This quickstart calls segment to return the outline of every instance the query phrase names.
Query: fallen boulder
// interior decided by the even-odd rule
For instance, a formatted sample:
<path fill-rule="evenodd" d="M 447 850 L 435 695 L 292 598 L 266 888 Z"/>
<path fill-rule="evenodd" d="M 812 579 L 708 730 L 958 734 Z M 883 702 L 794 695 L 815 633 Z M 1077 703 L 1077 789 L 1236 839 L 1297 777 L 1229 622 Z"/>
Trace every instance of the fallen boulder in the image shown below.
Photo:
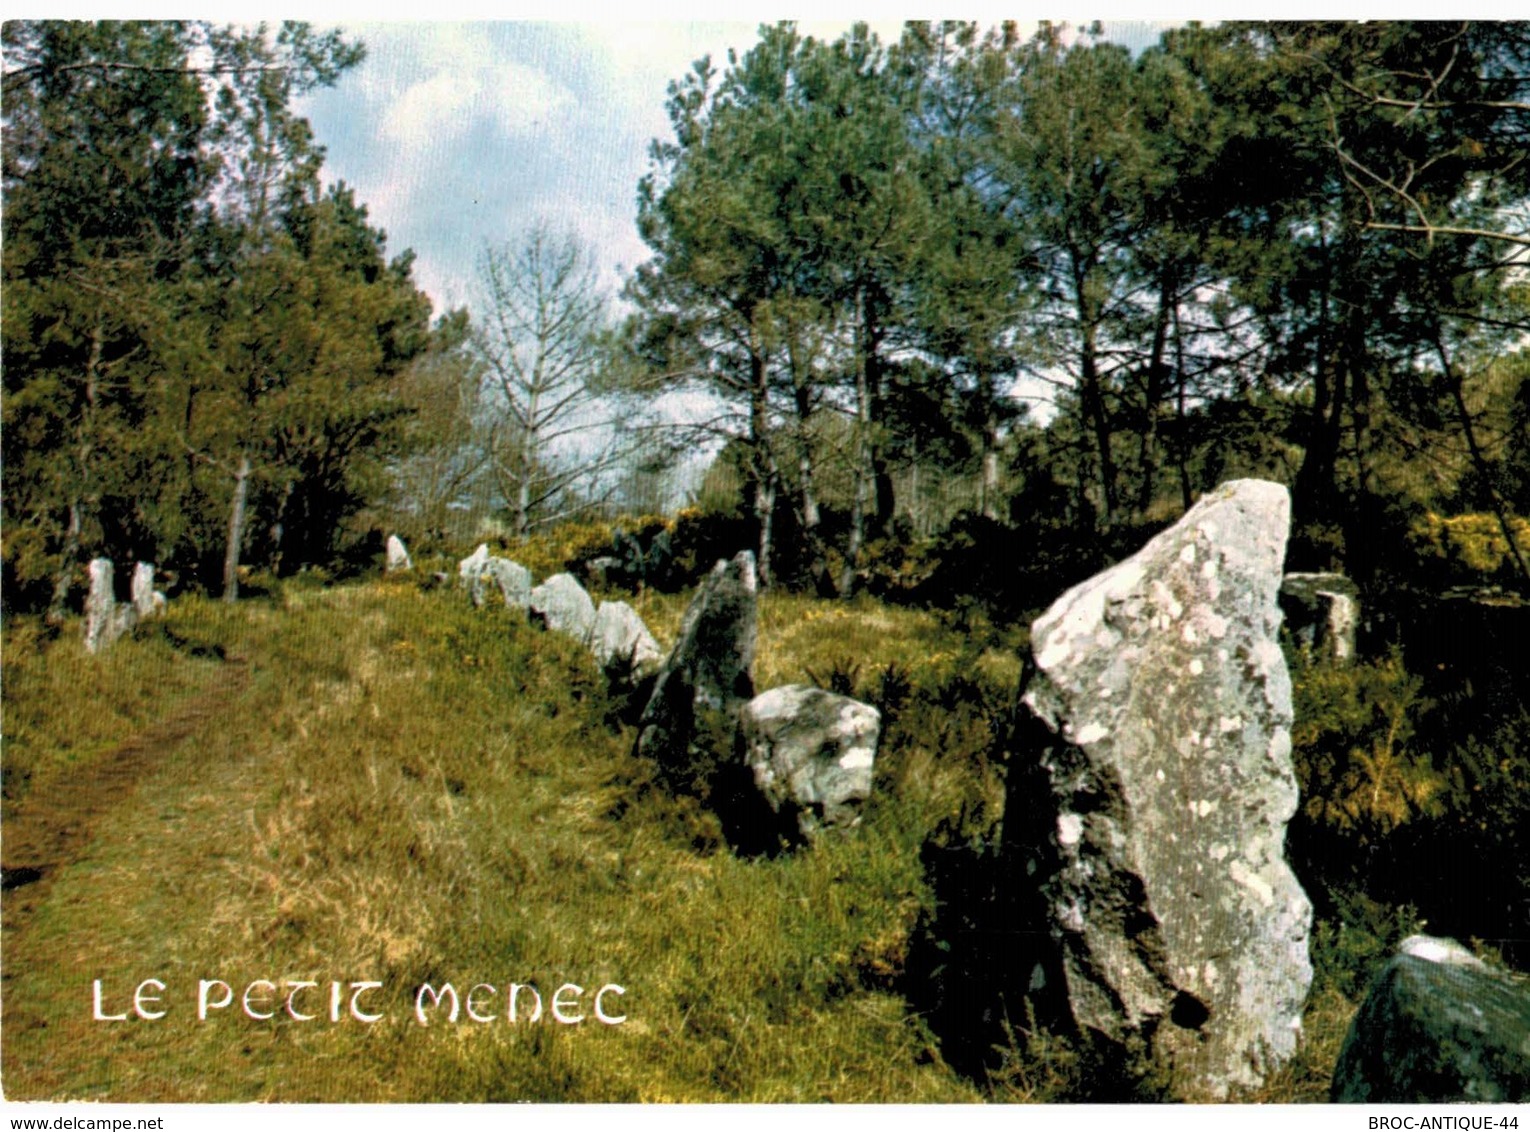
<path fill-rule="evenodd" d="M 1282 855 L 1287 822 L 1298 802 L 1290 755 L 1291 685 L 1277 637 L 1281 614 L 1276 603 L 1291 507 L 1285 487 L 1243 479 L 1219 486 L 1137 554 L 1064 593 L 1031 627 L 1036 673 L 1023 700 L 1042 725 L 1039 764 L 1050 790 L 1050 829 L 1037 858 L 1053 865 L 1043 886 L 1068 1004 L 1075 1024 L 1145 1053 L 1166 1072 L 1173 1092 L 1184 1100 L 1224 1100 L 1234 1089 L 1254 1086 L 1295 1051 L 1312 972 L 1307 951 L 1312 907 Z"/>
<path fill-rule="evenodd" d="M 386 548 L 385 573 L 407 572 L 413 570 L 413 564 L 403 541 L 395 534 L 390 534 L 387 540 Z"/>
<path fill-rule="evenodd" d="M 827 828 L 848 828 L 860 823 L 860 807 L 870 796 L 881 718 L 875 707 L 806 684 L 773 688 L 751 699 L 739 712 L 740 741 L 755 784 L 772 811 L 795 819 L 796 830 L 805 838 L 814 838 Z"/>
<path fill-rule="evenodd" d="M 1279 594 L 1279 601 L 1287 628 L 1296 643 L 1339 664 L 1346 664 L 1354 659 L 1356 647 L 1356 633 L 1360 608 L 1358 586 L 1344 575 L 1333 573 L 1293 573 L 1284 575 Z"/>
<path fill-rule="evenodd" d="M 719 560 L 701 584 L 682 621 L 678 639 L 659 672 L 651 696 L 638 721 L 637 753 L 684 778 L 696 762 L 698 731 L 710 732 L 715 740 L 734 731 L 738 709 L 753 696 L 752 668 L 757 634 L 757 580 L 753 553 L 744 550 L 730 560 Z M 728 752 L 703 752 L 701 762 L 714 761 Z"/>
<path fill-rule="evenodd" d="M 601 602 L 597 611 L 590 639 L 590 647 L 597 661 L 612 682 L 630 689 L 657 672 L 663 660 L 662 651 L 640 616 L 627 603 L 619 602 Z"/>
<path fill-rule="evenodd" d="M 571 573 L 560 573 L 549 578 L 529 592 L 528 606 L 532 617 L 549 629 L 567 634 L 587 646 L 595 623 L 596 612 L 592 599 Z"/>
<path fill-rule="evenodd" d="M 1530 981 L 1486 965 L 1454 941 L 1415 935 L 1405 941 L 1379 974 L 1353 1020 L 1336 1065 L 1329 1096 L 1337 1103 L 1482 1102 L 1522 1103 L 1530 1099 Z"/>

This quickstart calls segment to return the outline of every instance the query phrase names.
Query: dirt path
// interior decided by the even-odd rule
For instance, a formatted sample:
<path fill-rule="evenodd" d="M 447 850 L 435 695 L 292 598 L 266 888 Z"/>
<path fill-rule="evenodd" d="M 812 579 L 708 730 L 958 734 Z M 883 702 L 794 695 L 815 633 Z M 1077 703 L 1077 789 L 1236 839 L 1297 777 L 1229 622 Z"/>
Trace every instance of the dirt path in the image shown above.
<path fill-rule="evenodd" d="M 166 755 L 214 722 L 249 686 L 250 672 L 242 660 L 229 660 L 214 687 L 193 698 L 173 714 L 154 723 L 84 769 L 58 777 L 29 792 L 28 797 L 6 816 L 0 836 L 0 913 L 7 935 L 13 934 L 45 893 L 52 873 L 75 860 L 91 842 L 101 818 L 134 794 L 141 780 Z"/>

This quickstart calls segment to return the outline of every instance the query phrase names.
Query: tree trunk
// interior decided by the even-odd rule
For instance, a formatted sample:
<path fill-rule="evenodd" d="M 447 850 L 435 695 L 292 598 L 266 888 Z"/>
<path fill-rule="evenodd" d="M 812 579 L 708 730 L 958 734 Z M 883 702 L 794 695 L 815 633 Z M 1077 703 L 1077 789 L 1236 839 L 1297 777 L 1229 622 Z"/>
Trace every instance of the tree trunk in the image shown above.
<path fill-rule="evenodd" d="M 799 521 L 810 559 L 809 567 L 816 591 L 821 597 L 832 598 L 837 592 L 828 564 L 827 555 L 819 530 L 821 515 L 816 493 L 814 461 L 808 425 L 812 411 L 811 390 L 797 370 L 793 359 L 794 398 L 798 421 L 798 475 Z"/>
<path fill-rule="evenodd" d="M 251 472 L 251 463 L 247 452 L 241 451 L 235 479 L 229 519 L 228 536 L 224 568 L 222 601 L 235 602 L 238 596 L 238 575 L 241 547 L 244 531 L 249 479 Z"/>
<path fill-rule="evenodd" d="M 1331 523 L 1339 518 L 1337 483 L 1338 457 L 1342 441 L 1348 379 L 1363 363 L 1363 286 L 1357 278 L 1358 268 L 1347 240 L 1339 249 L 1332 275 L 1338 282 L 1337 318 L 1331 312 L 1331 297 L 1326 289 L 1321 298 L 1318 358 L 1314 374 L 1314 396 L 1303 459 L 1293 486 L 1293 524 Z"/>
<path fill-rule="evenodd" d="M 873 502 L 873 457 L 871 427 L 873 413 L 866 342 L 865 305 L 863 297 L 858 306 L 856 364 L 855 368 L 857 413 L 855 429 L 855 480 L 848 545 L 838 588 L 841 596 L 848 598 L 854 593 L 861 554 L 866 540 L 868 513 Z"/>
<path fill-rule="evenodd" d="M 759 589 L 767 589 L 771 583 L 772 528 L 775 492 L 773 459 L 769 449 L 768 384 L 767 360 L 757 332 L 751 327 L 750 356 L 750 410 L 751 472 L 753 479 L 752 503 L 758 528 L 757 557 L 756 569 Z"/>
<path fill-rule="evenodd" d="M 1093 433 L 1099 464 L 1102 516 L 1105 526 L 1111 525 L 1117 512 L 1116 485 L 1116 471 L 1112 451 L 1112 435 L 1097 358 L 1097 328 L 1091 320 L 1083 329 L 1080 363 L 1081 395 L 1084 410 Z"/>
<path fill-rule="evenodd" d="M 59 566 L 55 572 L 52 596 L 45 619 L 46 625 L 57 626 L 63 623 L 70 586 L 73 576 L 73 565 L 79 556 L 81 527 L 80 503 L 76 500 L 69 504 L 69 518 Z"/>
<path fill-rule="evenodd" d="M 1173 313 L 1175 333 L 1176 372 L 1176 418 L 1179 435 L 1179 441 L 1176 453 L 1183 509 L 1188 511 L 1193 503 L 1192 485 L 1188 467 L 1191 444 L 1187 414 L 1187 376 L 1184 346 L 1184 338 L 1178 305 L 1176 303 Z"/>
<path fill-rule="evenodd" d="M 283 487 L 276 511 L 274 520 L 269 529 L 269 536 L 272 549 L 271 569 L 273 574 L 281 577 L 282 565 L 285 555 L 286 514 L 295 489 L 295 482 L 289 478 Z"/>
<path fill-rule="evenodd" d="M 1174 282 L 1171 271 L 1165 268 L 1160 277 L 1159 307 L 1155 324 L 1146 378 L 1144 428 L 1140 439 L 1139 460 L 1140 485 L 1137 506 L 1138 517 L 1144 516 L 1152 506 L 1155 493 L 1158 455 L 1158 438 L 1161 404 L 1164 399 L 1167 373 L 1164 358 L 1167 342 L 1171 308 L 1174 303 Z"/>
<path fill-rule="evenodd" d="M 895 490 L 882 436 L 881 422 L 883 417 L 884 377 L 880 349 L 885 332 L 882 326 L 880 290 L 874 288 L 870 294 L 863 293 L 863 366 L 866 394 L 864 405 L 866 424 L 867 458 L 871 468 L 874 491 L 875 513 L 874 534 L 884 538 L 890 531 L 895 509 Z"/>
<path fill-rule="evenodd" d="M 773 546 L 773 517 L 776 492 L 774 478 L 767 469 L 761 469 L 756 478 L 754 497 L 754 507 L 758 523 L 757 576 L 759 588 L 763 590 L 771 586 L 771 562 Z"/>
<path fill-rule="evenodd" d="M 85 366 L 85 401 L 77 433 L 76 493 L 69 503 L 69 518 L 59 563 L 54 575 L 54 586 L 44 623 L 55 626 L 63 622 L 75 563 L 79 556 L 82 539 L 84 504 L 92 498 L 92 478 L 90 468 L 99 397 L 99 381 L 104 339 L 104 318 L 98 315 L 91 334 L 90 347 Z"/>
<path fill-rule="evenodd" d="M 998 521 L 1000 517 L 998 511 L 999 483 L 998 434 L 998 420 L 992 397 L 987 395 L 987 378 L 979 378 L 984 387 L 988 403 L 982 428 L 981 453 L 980 512 L 986 519 Z"/>

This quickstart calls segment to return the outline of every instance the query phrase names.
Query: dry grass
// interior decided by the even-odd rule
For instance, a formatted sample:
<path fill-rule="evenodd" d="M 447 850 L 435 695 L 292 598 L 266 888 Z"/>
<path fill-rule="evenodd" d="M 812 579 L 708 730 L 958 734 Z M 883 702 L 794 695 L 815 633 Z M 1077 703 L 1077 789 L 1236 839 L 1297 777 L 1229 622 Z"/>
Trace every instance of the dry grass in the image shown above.
<path fill-rule="evenodd" d="M 164 627 L 171 635 L 245 657 L 251 678 L 212 726 L 156 752 L 136 790 L 104 813 L 86 849 L 42 884 L 10 892 L 6 911 L 26 924 L 7 944 L 5 1086 L 8 1097 L 131 1100 L 967 1100 L 978 1095 L 931 1060 L 928 1037 L 895 996 L 868 984 L 861 971 L 896 964 L 923 892 L 915 849 L 886 829 L 772 862 L 695 852 L 675 804 L 644 788 L 647 773 L 629 757 L 630 735 L 609 728 L 593 663 L 572 643 L 533 631 L 510 610 L 471 611 L 458 593 L 424 594 L 397 582 L 290 593 L 281 609 L 181 601 Z M 512 980 L 541 986 L 622 984 L 625 1025 L 416 1022 L 411 992 L 420 982 L 503 985 Z M 328 1023 L 322 989 L 305 1004 L 320 1020 L 252 1020 L 233 1008 L 196 1020 L 197 981 L 218 978 L 239 989 L 253 980 L 377 980 L 385 985 L 368 1002 L 386 1021 Z M 121 734 L 42 703 L 68 680 L 36 671 L 6 687 L 11 711 L 30 720 L 33 765 Z M 190 659 L 152 631 L 104 658 L 124 671 L 165 650 L 178 679 L 216 680 L 217 662 Z M 166 982 L 161 1021 L 94 1022 L 89 989 L 100 978 L 108 1012 L 120 1012 L 145 978 Z M 96 685 L 116 719 L 166 708 L 132 703 L 139 684 Z M 81 670 L 64 641 L 36 661 Z"/>
<path fill-rule="evenodd" d="M 694 804 L 666 798 L 630 753 L 632 733 L 615 725 L 590 656 L 502 607 L 474 611 L 456 590 L 423 593 L 404 580 L 328 589 L 289 587 L 281 598 L 231 607 L 189 599 L 102 658 L 87 657 L 71 637 L 46 646 L 24 623 L 6 626 L 6 773 L 27 806 L 47 807 L 51 783 L 86 773 L 127 740 L 145 745 L 136 787 L 102 805 L 81 845 L 44 882 L 6 893 L 5 1092 L 10 1099 L 219 1100 L 943 1101 L 1066 1099 L 1089 1070 L 1073 1048 L 1028 1024 L 988 1083 L 970 1082 L 945 1067 L 935 1038 L 898 991 L 920 917 L 933 900 L 919 850 L 943 822 L 988 828 L 1002 809 L 998 716 L 1020 677 L 1013 652 L 972 646 L 930 613 L 768 594 L 761 602 L 757 686 L 838 678 L 865 698 L 893 697 L 873 801 L 858 832 L 777 858 L 743 859 L 719 847 Z M 623 985 L 623 1025 L 521 1023 L 483 1022 L 414 1019 L 415 987 L 509 983 Z M 1324 983 L 1309 1007 L 1305 1049 L 1252 1100 L 1319 1100 L 1355 1002 Z M 195 998 L 199 981 L 314 980 L 313 1022 L 243 1017 L 237 1004 L 199 1022 Z M 93 1021 L 90 985 L 100 978 L 110 1013 L 129 1009 L 133 987 L 148 977 L 165 981 L 163 1020 Z M 385 1021 L 327 1020 L 330 980 L 381 982 L 365 1004 Z M 649 592 L 628 599 L 666 646 L 673 642 L 688 598 Z M 196 702 L 217 704 L 211 723 L 187 735 L 161 725 Z"/>

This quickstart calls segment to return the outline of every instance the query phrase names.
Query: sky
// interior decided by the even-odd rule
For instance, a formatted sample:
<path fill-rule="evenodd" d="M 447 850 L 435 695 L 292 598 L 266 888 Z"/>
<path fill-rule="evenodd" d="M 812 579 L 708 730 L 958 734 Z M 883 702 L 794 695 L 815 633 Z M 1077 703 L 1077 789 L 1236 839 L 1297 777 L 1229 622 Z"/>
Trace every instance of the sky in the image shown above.
<path fill-rule="evenodd" d="M 667 83 L 684 75 L 694 60 L 709 53 L 720 70 L 731 47 L 743 54 L 756 41 L 758 22 L 699 22 L 684 20 L 550 22 L 546 21 L 364 22 L 342 19 L 319 22 L 338 25 L 367 45 L 367 59 L 330 89 L 313 93 L 299 104 L 327 152 L 325 177 L 352 185 L 374 224 L 387 232 L 390 255 L 412 248 L 416 281 L 441 311 L 473 302 L 475 262 L 486 242 L 509 243 L 538 219 L 576 232 L 595 254 L 603 283 L 615 295 L 623 278 L 648 256 L 635 227 L 637 183 L 647 170 L 650 140 L 671 137 L 664 107 Z M 1157 26 L 1138 21 L 1107 25 L 1113 37 L 1135 48 L 1157 39 Z M 847 20 L 798 23 L 804 33 L 832 40 L 849 27 Z M 896 21 L 871 22 L 885 43 L 896 39 L 900 26 Z"/>

